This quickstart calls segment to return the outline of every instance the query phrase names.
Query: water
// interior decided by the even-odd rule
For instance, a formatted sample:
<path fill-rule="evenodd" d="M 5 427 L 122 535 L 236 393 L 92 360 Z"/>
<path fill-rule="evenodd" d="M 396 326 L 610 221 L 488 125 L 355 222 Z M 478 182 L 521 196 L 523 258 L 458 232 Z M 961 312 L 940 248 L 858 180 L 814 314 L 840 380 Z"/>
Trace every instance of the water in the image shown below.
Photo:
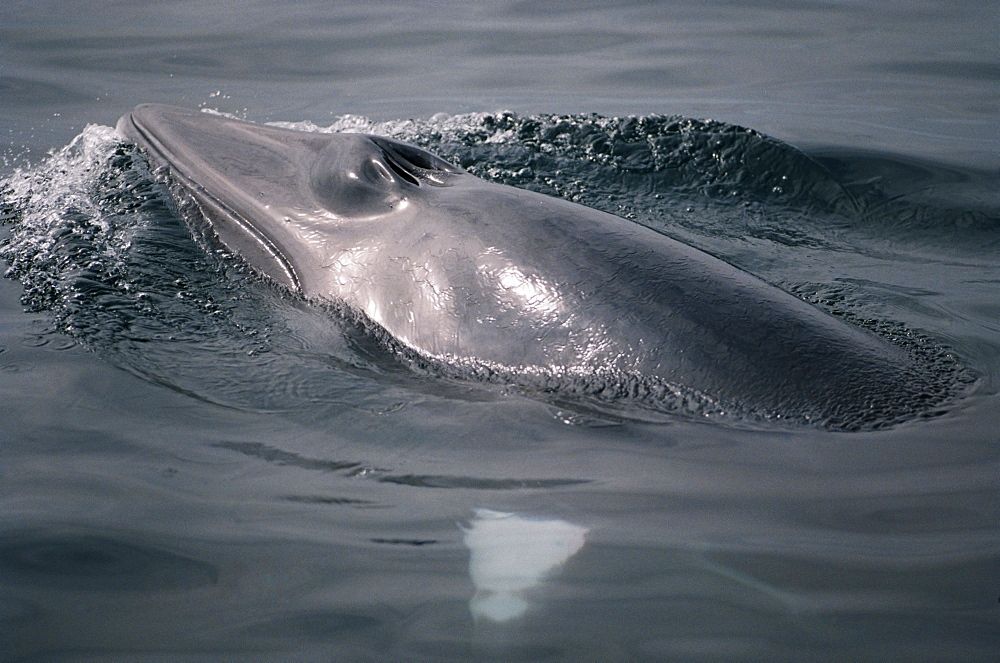
<path fill-rule="evenodd" d="M 6 132 L 3 249 L 13 278 L 0 280 L 0 651 L 4 660 L 992 660 L 1000 640 L 997 415 L 1000 213 L 997 9 L 986 3 L 635 3 L 626 5 L 485 3 L 460 10 L 438 3 L 331 8 L 322 3 L 50 3 L 6 3 L 0 11 L 0 112 Z M 848 433 L 677 417 L 651 421 L 409 371 L 357 338 L 330 312 L 290 300 L 225 255 L 205 251 L 143 161 L 110 132 L 118 116 L 144 100 L 206 107 L 256 120 L 382 133 L 420 143 L 482 176 L 599 206 L 686 241 L 950 368 L 957 395 L 940 413 L 879 431 Z"/>

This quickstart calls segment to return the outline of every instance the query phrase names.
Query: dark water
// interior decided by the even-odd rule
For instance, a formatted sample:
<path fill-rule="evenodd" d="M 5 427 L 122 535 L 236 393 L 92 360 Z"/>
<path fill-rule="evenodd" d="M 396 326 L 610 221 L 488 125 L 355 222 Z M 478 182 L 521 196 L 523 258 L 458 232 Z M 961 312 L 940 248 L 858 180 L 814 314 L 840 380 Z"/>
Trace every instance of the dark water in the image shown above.
<path fill-rule="evenodd" d="M 2 250 L 12 278 L 0 280 L 0 653 L 3 660 L 994 660 L 1000 640 L 1000 533 L 997 384 L 1000 373 L 1000 146 L 998 10 L 987 3 L 617 3 L 363 4 L 6 2 L 0 12 L 0 128 L 5 129 Z M 228 256 L 204 250 L 142 158 L 110 130 L 118 116 L 143 100 L 207 107 L 257 120 L 394 135 L 424 146 L 484 177 L 561 196 L 626 216 L 700 248 L 913 350 L 948 380 L 956 395 L 934 413 L 884 430 L 848 433 L 676 416 L 653 422 L 413 372 L 361 343 L 328 311 L 285 297 Z"/>

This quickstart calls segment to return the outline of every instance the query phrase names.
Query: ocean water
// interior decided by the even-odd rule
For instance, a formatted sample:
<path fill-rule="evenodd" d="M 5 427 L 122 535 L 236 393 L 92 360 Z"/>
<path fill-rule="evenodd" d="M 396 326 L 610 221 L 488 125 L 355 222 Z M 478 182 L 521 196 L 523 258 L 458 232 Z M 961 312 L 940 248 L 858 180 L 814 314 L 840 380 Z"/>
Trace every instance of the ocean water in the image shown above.
<path fill-rule="evenodd" d="M 543 3 L 91 2 L 6 2 L 0 10 L 0 129 L 3 133 L 0 249 L 9 278 L 0 280 L 0 658 L 13 661 L 750 660 L 995 660 L 1000 638 L 1000 260 L 1000 9 L 982 2 L 722 2 Z M 885 429 L 850 432 L 686 415 L 649 417 L 418 372 L 358 339 L 331 311 L 289 297 L 199 239 L 143 157 L 111 129 L 120 115 L 146 101 L 202 108 L 303 130 L 366 131 L 410 140 L 486 178 L 603 208 L 705 250 L 852 323 L 902 343 L 946 377 L 953 394 L 941 407 Z"/>

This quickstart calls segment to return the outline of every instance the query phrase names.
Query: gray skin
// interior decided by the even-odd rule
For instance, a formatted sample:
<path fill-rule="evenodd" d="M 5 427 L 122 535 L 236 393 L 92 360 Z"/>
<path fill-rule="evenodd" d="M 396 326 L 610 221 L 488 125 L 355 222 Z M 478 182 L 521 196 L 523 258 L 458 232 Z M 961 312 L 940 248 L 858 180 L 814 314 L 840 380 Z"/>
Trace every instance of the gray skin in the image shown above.
<path fill-rule="evenodd" d="M 153 164 L 168 167 L 171 177 L 198 205 L 222 242 L 257 270 L 307 298 L 346 305 L 418 357 L 459 371 L 570 392 L 665 399 L 668 411 L 694 399 L 698 411 L 735 411 L 756 416 L 847 427 L 877 426 L 911 409 L 919 387 L 907 387 L 922 374 L 908 353 L 863 330 L 850 325 L 714 257 L 620 217 L 541 194 L 487 182 L 414 146 L 375 135 L 296 132 L 163 105 L 141 105 L 119 120 L 118 131 L 145 150 Z"/>

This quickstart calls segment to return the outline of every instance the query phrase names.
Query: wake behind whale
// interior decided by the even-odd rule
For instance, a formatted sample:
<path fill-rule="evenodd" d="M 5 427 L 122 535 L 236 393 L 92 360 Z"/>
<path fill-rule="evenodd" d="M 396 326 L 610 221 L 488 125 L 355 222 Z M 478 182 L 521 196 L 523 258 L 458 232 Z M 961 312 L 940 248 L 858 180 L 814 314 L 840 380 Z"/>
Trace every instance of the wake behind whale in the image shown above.
<path fill-rule="evenodd" d="M 161 106 L 142 106 L 120 120 L 119 131 L 144 148 L 153 164 L 168 167 L 177 197 L 197 204 L 196 225 L 205 220 L 227 247 L 260 272 L 309 299 L 329 304 L 361 323 L 405 362 L 448 376 L 512 384 L 557 400 L 653 410 L 766 421 L 783 420 L 843 429 L 878 428 L 930 412 L 954 394 L 953 385 L 909 351 L 832 316 L 713 257 L 625 219 L 543 195 L 483 181 L 419 148 L 379 136 L 304 133 Z"/>

